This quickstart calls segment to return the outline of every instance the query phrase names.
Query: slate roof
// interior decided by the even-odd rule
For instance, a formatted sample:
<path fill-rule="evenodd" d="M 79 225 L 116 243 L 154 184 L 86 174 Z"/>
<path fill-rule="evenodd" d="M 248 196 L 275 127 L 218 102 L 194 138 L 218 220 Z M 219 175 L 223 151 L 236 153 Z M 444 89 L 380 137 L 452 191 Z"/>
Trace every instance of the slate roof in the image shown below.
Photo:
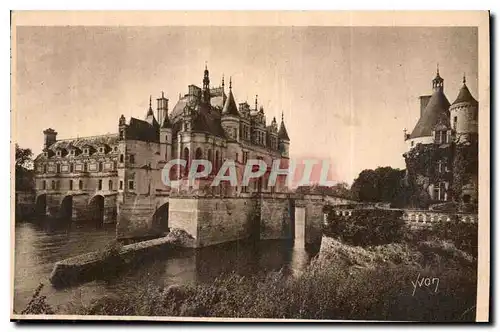
<path fill-rule="evenodd" d="M 285 126 L 284 121 L 282 121 L 280 125 L 280 127 L 278 133 L 278 138 L 286 140 L 290 140 Z"/>
<path fill-rule="evenodd" d="M 223 115 L 227 115 L 240 116 L 240 114 L 236 105 L 232 91 L 230 89 L 228 97 L 224 106 L 222 113 Z"/>
<path fill-rule="evenodd" d="M 428 102 L 426 107 L 415 127 L 410 135 L 410 138 L 415 138 L 420 137 L 431 136 L 433 130 L 436 125 L 440 123 L 445 124 L 449 127 L 449 110 L 450 104 L 446 97 L 442 91 L 438 91 L 433 94 Z"/>
<path fill-rule="evenodd" d="M 118 139 L 119 137 L 117 133 L 113 134 L 110 134 L 94 136 L 77 138 L 72 138 L 68 139 L 58 140 L 49 147 L 49 149 L 54 150 L 58 148 L 67 149 L 74 147 L 80 149 L 86 146 L 99 146 L 103 145 L 112 146 L 118 143 Z"/>
<path fill-rule="evenodd" d="M 455 101 L 454 101 L 452 105 L 458 104 L 459 103 L 468 102 L 474 105 L 476 105 L 478 104 L 477 100 L 474 99 L 465 83 L 464 83 L 461 89 L 460 90 L 458 95 Z"/>

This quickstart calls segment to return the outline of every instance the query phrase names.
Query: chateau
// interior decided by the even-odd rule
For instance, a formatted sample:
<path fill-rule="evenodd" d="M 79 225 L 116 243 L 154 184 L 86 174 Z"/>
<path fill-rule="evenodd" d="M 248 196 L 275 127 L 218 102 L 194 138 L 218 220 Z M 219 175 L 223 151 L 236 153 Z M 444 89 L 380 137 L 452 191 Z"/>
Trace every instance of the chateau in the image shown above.
<path fill-rule="evenodd" d="M 209 70 L 205 67 L 202 88 L 189 84 L 187 95 L 180 95 L 173 109 L 169 111 L 169 102 L 164 93 L 157 99 L 156 116 L 153 110 L 151 96 L 144 120 L 132 118 L 127 122 L 123 115 L 119 118 L 117 134 L 57 140 L 57 131 L 50 128 L 44 131 L 44 150 L 35 160 L 36 182 L 36 209 L 38 213 L 76 221 L 92 221 L 98 224 L 118 222 L 117 233 L 129 237 L 131 232 L 142 235 L 166 229 L 168 225 L 168 200 L 174 196 L 236 197 L 261 193 L 276 193 L 288 191 L 281 176 L 276 186 L 267 186 L 270 166 L 264 176 L 244 187 L 239 185 L 235 187 L 223 182 L 217 188 L 208 185 L 226 159 L 234 161 L 238 175 L 242 174 L 247 159 L 263 159 L 269 166 L 278 158 L 284 169 L 288 164 L 290 140 L 282 117 L 279 128 L 275 117 L 268 125 L 263 106 L 259 107 L 257 95 L 253 107 L 246 102 L 236 103 L 230 78 L 227 95 L 223 77 L 219 87 L 210 87 Z M 194 185 L 188 186 L 187 172 L 193 159 L 206 159 L 211 161 L 213 166 L 212 173 L 206 178 L 198 179 Z M 162 180 L 162 171 L 166 163 L 174 159 L 186 160 L 187 166 L 172 169 L 171 179 L 176 180 L 176 186 L 167 187 Z M 142 224 L 143 229 L 138 231 L 137 224 Z"/>
<path fill-rule="evenodd" d="M 407 177 L 409 182 L 419 194 L 420 203 L 427 200 L 427 203 L 454 202 L 461 206 L 477 207 L 478 189 L 478 102 L 471 94 L 466 84 L 466 79 L 464 74 L 463 84 L 456 98 L 451 105 L 444 93 L 444 79 L 440 76 L 438 67 L 436 75 L 432 82 L 432 95 L 425 95 L 420 97 L 420 118 L 410 134 L 405 131 L 404 138 L 408 146 L 408 152 L 404 154 L 407 166 Z"/>

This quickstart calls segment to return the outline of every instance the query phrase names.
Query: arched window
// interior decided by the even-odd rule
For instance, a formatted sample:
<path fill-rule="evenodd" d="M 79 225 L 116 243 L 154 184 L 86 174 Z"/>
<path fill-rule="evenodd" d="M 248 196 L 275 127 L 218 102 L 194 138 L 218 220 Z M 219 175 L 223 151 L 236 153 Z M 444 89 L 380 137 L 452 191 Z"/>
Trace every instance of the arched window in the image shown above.
<path fill-rule="evenodd" d="M 79 189 L 82 190 L 83 188 L 83 181 L 81 180 L 79 180 Z"/>
<path fill-rule="evenodd" d="M 73 180 L 69 180 L 69 190 L 73 190 Z"/>
<path fill-rule="evenodd" d="M 54 190 L 55 188 L 55 182 L 53 179 L 51 182 L 51 189 Z"/>
<path fill-rule="evenodd" d="M 195 159 L 201 159 L 203 156 L 202 150 L 201 148 L 197 148 L 195 155 Z"/>
<path fill-rule="evenodd" d="M 46 182 L 44 179 L 42 182 L 42 189 L 45 190 L 46 188 Z"/>
<path fill-rule="evenodd" d="M 110 180 L 108 182 L 108 188 L 110 191 L 113 190 L 113 182 L 114 181 Z"/>
<path fill-rule="evenodd" d="M 99 172 L 102 172 L 103 170 L 103 163 L 101 162 L 99 162 Z"/>
<path fill-rule="evenodd" d="M 74 164 L 72 163 L 70 163 L 70 173 L 73 173 L 74 171 Z"/>
<path fill-rule="evenodd" d="M 120 163 L 123 163 L 124 161 L 124 155 L 122 154 L 120 154 Z"/>
<path fill-rule="evenodd" d="M 215 164 L 214 169 L 217 173 L 218 171 L 220 166 L 219 161 L 219 151 L 216 151 L 215 159 L 214 164 Z"/>
<path fill-rule="evenodd" d="M 201 148 L 197 148 L 195 154 L 195 159 L 199 159 L 198 160 L 203 158 L 203 153 Z M 205 168 L 201 165 L 199 165 L 197 169 L 197 172 L 200 172 Z"/>
<path fill-rule="evenodd" d="M 212 163 L 212 172 L 214 168 L 212 157 L 213 158 L 212 154 L 212 150 L 210 148 L 207 153 L 207 158 L 210 163 Z"/>
<path fill-rule="evenodd" d="M 189 170 L 190 164 L 190 155 L 189 150 L 186 146 L 184 149 L 183 157 L 186 162 L 186 166 L 184 171 L 185 175 L 187 175 Z"/>

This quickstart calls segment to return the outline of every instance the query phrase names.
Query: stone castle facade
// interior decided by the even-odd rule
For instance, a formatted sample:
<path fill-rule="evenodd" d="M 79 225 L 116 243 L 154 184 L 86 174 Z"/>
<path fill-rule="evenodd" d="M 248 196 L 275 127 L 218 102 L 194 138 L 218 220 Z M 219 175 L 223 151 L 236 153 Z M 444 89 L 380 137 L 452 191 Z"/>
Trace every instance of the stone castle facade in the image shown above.
<path fill-rule="evenodd" d="M 444 93 L 444 79 L 440 76 L 438 67 L 436 76 L 432 81 L 432 95 L 425 95 L 420 97 L 420 117 L 412 132 L 408 134 L 405 129 L 404 138 L 408 146 L 408 150 L 404 155 L 407 167 L 407 178 L 409 183 L 418 193 L 417 198 L 427 203 L 455 202 L 462 206 L 466 205 L 477 206 L 478 188 L 478 102 L 471 94 L 466 84 L 466 80 L 464 75 L 462 86 L 455 101 L 451 105 Z"/>
<path fill-rule="evenodd" d="M 288 165 L 290 140 L 282 117 L 279 127 L 275 118 L 268 124 L 263 107 L 258 105 L 257 96 L 253 108 L 246 102 L 236 103 L 231 80 L 227 91 L 223 79 L 219 87 L 210 87 L 209 70 L 205 67 L 202 87 L 188 85 L 188 91 L 184 96 L 180 95 L 173 109 L 169 111 L 169 101 L 163 93 L 157 100 L 156 117 L 152 107 L 151 99 L 144 119 L 131 118 L 128 123 L 123 115 L 119 118 L 117 134 L 57 140 L 57 131 L 50 128 L 44 131 L 44 150 L 35 160 L 36 184 L 36 208 L 39 214 L 56 216 L 77 221 L 92 220 L 99 224 L 117 222 L 118 237 L 142 236 L 163 231 L 168 223 L 168 199 L 185 195 L 234 198 L 262 193 L 282 193 L 288 191 L 283 181 L 278 180 L 277 187 L 266 186 L 272 162 L 279 159 L 283 168 Z M 214 188 L 209 185 L 225 160 L 233 160 L 239 176 L 243 173 L 247 159 L 263 159 L 269 167 L 265 176 L 247 186 L 229 186 L 226 182 Z M 197 181 L 192 187 L 187 185 L 187 172 L 193 159 L 209 159 L 212 163 L 213 169 L 210 175 Z M 187 160 L 187 167 L 174 168 L 170 175 L 176 186 L 166 186 L 162 180 L 162 171 L 166 163 L 174 159 Z"/>

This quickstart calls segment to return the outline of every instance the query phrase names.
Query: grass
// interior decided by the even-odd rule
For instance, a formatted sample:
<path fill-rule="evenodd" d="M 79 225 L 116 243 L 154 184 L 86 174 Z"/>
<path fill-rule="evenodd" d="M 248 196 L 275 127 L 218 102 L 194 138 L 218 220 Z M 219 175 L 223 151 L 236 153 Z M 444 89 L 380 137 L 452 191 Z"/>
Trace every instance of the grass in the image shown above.
<path fill-rule="evenodd" d="M 476 258 L 457 248 L 452 242 L 440 240 L 430 240 L 367 246 L 357 246 L 347 245 L 332 238 L 324 237 L 320 253 L 302 273 L 290 276 L 280 271 L 248 277 L 232 273 L 221 275 L 212 284 L 173 286 L 161 289 L 151 283 L 118 297 L 104 297 L 89 305 L 73 306 L 69 313 L 87 315 L 118 315 L 265 318 L 376 320 L 415 321 L 473 321 L 475 316 L 476 292 Z M 30 302 L 28 313 L 54 312 L 40 298 L 38 290 L 37 300 Z M 418 277 L 439 278 L 439 287 L 413 287 Z"/>

